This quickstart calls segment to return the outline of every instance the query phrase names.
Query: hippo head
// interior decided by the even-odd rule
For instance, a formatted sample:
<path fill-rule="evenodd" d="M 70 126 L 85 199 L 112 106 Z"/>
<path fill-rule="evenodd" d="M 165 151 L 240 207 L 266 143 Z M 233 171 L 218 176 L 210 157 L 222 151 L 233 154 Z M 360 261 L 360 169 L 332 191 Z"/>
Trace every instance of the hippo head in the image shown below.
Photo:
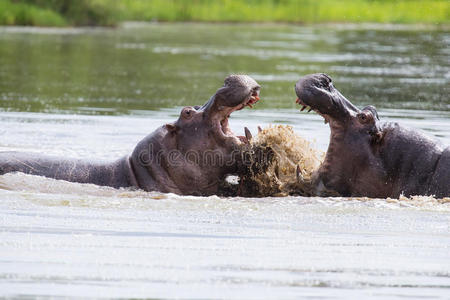
<path fill-rule="evenodd" d="M 347 129 L 351 128 L 352 135 L 358 134 L 358 140 L 364 140 L 369 142 L 379 138 L 380 129 L 378 123 L 378 114 L 374 106 L 367 106 L 360 110 L 342 95 L 333 85 L 331 78 L 325 74 L 312 74 L 304 77 L 299 80 L 295 86 L 295 90 L 298 97 L 296 102 L 303 106 L 302 110 L 308 107 L 323 117 L 325 123 L 330 123 L 332 139 L 337 135 L 342 135 Z"/>
<path fill-rule="evenodd" d="M 184 149 L 193 151 L 216 150 L 223 150 L 236 149 L 237 146 L 248 142 L 247 137 L 241 136 L 236 136 L 231 130 L 229 126 L 229 118 L 232 112 L 243 109 L 246 105 L 250 107 L 259 100 L 259 95 L 260 87 L 257 82 L 250 77 L 245 75 L 230 75 L 225 79 L 224 86 L 218 89 L 214 95 L 202 106 L 189 106 L 182 109 L 179 119 L 174 123 L 170 124 L 166 124 L 166 128 L 173 134 L 180 146 Z"/>
<path fill-rule="evenodd" d="M 312 74 L 303 77 L 295 84 L 295 91 L 298 97 L 296 102 L 303 106 L 302 110 L 308 107 L 323 117 L 325 123 L 329 123 L 331 131 L 330 142 L 325 159 L 317 173 L 317 194 L 327 194 L 322 192 L 328 189 L 343 195 L 349 195 L 348 186 L 352 185 L 347 181 L 358 180 L 353 178 L 357 173 L 356 167 L 370 164 L 373 159 L 372 154 L 382 136 L 377 112 L 374 106 L 368 106 L 360 110 L 342 95 L 333 85 L 331 78 L 325 74 Z"/>
<path fill-rule="evenodd" d="M 139 144 L 132 155 L 132 162 L 137 170 L 137 177 L 151 176 L 152 180 L 141 180 L 137 178 L 138 183 L 143 182 L 150 182 L 152 186 L 139 186 L 147 190 L 159 190 L 165 192 L 173 192 L 179 194 L 208 195 L 219 193 L 219 186 L 228 174 L 233 174 L 236 170 L 241 146 L 249 142 L 247 137 L 234 135 L 229 126 L 229 118 L 232 112 L 254 104 L 259 100 L 260 85 L 250 77 L 245 75 L 231 75 L 226 78 L 223 86 L 202 106 L 188 106 L 183 108 L 177 121 L 165 125 L 150 135 Z"/>

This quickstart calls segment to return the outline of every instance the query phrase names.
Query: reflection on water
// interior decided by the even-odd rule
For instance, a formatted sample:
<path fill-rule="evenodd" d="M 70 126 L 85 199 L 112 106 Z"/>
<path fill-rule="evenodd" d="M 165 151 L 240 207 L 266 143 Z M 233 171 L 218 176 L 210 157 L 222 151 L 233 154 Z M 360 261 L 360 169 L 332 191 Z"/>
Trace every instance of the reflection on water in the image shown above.
<path fill-rule="evenodd" d="M 123 114 L 138 110 L 156 109 L 204 103 L 216 89 L 218 84 L 230 73 L 246 73 L 254 76 L 263 86 L 262 95 L 266 101 L 260 104 L 259 108 L 293 108 L 293 84 L 302 74 L 326 71 L 334 78 L 339 89 L 358 105 L 373 104 L 381 108 L 407 108 L 449 111 L 450 62 L 449 57 L 450 36 L 449 31 L 384 27 L 367 30 L 344 26 L 333 28 L 328 26 L 306 27 L 279 25 L 251 25 L 153 24 L 126 26 L 118 30 L 104 29 L 89 30 L 83 29 L 20 30 L 8 28 L 0 28 L 0 101 L 2 109 L 17 111 L 74 111 L 86 114 Z"/>
<path fill-rule="evenodd" d="M 439 200 L 428 197 L 409 199 L 370 199 L 279 197 L 256 199 L 250 198 L 190 197 L 70 183 L 20 174 L 0 175 L 0 292 L 2 296 L 44 296 L 262 299 L 311 297 L 330 298 L 446 298 L 450 287 L 450 212 L 449 199 Z M 450 146 L 449 55 L 449 32 L 423 28 L 395 27 L 362 29 L 348 26 L 303 27 L 279 25 L 132 24 L 119 29 L 42 29 L 0 28 L 0 151 L 15 150 L 85 158 L 114 159 L 131 152 L 138 141 L 162 124 L 176 119 L 183 105 L 202 104 L 217 88 L 228 73 L 249 73 L 263 85 L 257 109 L 234 112 L 229 124 L 235 133 L 242 134 L 245 125 L 255 134 L 258 125 L 289 124 L 297 134 L 313 142 L 322 151 L 326 150 L 330 130 L 316 114 L 300 113 L 294 103 L 293 85 L 300 76 L 312 72 L 331 73 L 341 91 L 358 105 L 376 104 L 381 118 L 423 130 Z"/>

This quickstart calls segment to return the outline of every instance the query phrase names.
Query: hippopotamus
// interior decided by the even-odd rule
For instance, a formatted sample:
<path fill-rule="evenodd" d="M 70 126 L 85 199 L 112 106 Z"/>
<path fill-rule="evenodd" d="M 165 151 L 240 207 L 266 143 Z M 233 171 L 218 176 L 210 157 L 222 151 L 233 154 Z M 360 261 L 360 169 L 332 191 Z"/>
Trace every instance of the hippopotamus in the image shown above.
<path fill-rule="evenodd" d="M 235 173 L 236 163 L 236 156 L 239 152 L 239 147 L 249 141 L 245 136 L 236 136 L 229 127 L 229 118 L 231 113 L 247 106 L 251 106 L 259 100 L 260 85 L 250 77 L 245 75 L 230 75 L 225 79 L 224 84 L 203 106 L 188 106 L 183 108 L 177 121 L 163 125 L 139 142 L 132 153 L 115 161 L 109 162 L 88 161 L 17 152 L 0 152 L 0 175 L 11 172 L 20 172 L 73 182 L 94 184 L 102 186 L 110 186 L 115 188 L 128 187 L 133 187 L 149 191 L 168 192 L 185 195 L 209 195 L 219 193 L 220 182 L 229 174 Z"/>
<path fill-rule="evenodd" d="M 421 132 L 393 122 L 380 122 L 376 107 L 369 105 L 360 110 L 343 96 L 333 85 L 332 79 L 327 74 L 311 74 L 303 77 L 296 83 L 295 88 L 298 103 L 303 106 L 302 110 L 308 107 L 323 117 L 325 122 L 329 124 L 331 135 L 329 144 L 324 161 L 313 176 L 314 191 L 318 195 L 324 195 L 336 193 L 342 196 L 363 196 L 375 198 L 381 198 L 420 195 L 432 195 L 439 198 L 450 196 L 450 148 L 443 145 Z"/>

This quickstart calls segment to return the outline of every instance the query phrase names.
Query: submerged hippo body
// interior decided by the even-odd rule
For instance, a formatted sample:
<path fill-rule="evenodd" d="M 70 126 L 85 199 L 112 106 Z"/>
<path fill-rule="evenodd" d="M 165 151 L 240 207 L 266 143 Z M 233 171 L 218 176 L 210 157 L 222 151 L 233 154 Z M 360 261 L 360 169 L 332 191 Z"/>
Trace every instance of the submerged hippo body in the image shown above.
<path fill-rule="evenodd" d="M 82 183 L 90 183 L 98 185 L 116 187 L 135 187 L 150 191 L 172 192 L 179 194 L 209 195 L 218 193 L 221 181 L 226 175 L 234 172 L 236 168 L 236 156 L 239 146 L 246 142 L 246 138 L 234 135 L 228 124 L 228 118 L 232 112 L 253 104 L 259 100 L 259 91 L 260 87 L 250 76 L 240 75 L 232 75 L 225 78 L 225 83 L 203 106 L 187 107 L 183 108 L 177 121 L 163 126 L 159 128 L 139 142 L 132 154 L 113 162 L 105 163 L 53 157 L 36 154 L 15 152 L 0 152 L 0 175 L 11 172 L 20 172 L 63 180 Z"/>
<path fill-rule="evenodd" d="M 348 100 L 333 86 L 331 78 L 324 74 L 312 74 L 301 78 L 294 87 L 298 98 L 296 102 L 304 106 L 308 106 L 323 117 L 330 127 L 331 131 L 330 143 L 324 161 L 314 175 L 315 192 L 320 195 L 332 194 L 336 192 L 343 196 L 392 197 L 419 195 L 433 195 L 437 197 L 445 197 L 450 196 L 450 147 L 446 147 L 422 133 L 416 130 L 406 128 L 396 123 L 386 122 L 380 122 L 376 109 L 372 106 L 367 106 L 361 110 L 356 107 Z"/>

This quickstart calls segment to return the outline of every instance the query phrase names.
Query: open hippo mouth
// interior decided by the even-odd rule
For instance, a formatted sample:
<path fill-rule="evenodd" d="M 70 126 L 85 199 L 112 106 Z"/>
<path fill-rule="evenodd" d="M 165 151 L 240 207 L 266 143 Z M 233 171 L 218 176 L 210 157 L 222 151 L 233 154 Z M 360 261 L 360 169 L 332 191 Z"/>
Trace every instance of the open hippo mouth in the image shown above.
<path fill-rule="evenodd" d="M 245 75 L 231 75 L 225 79 L 225 83 L 223 87 L 219 89 L 216 93 L 201 109 L 205 112 L 205 116 L 209 119 L 214 132 L 219 139 L 237 145 L 249 142 L 252 137 L 250 132 L 245 126 L 245 136 L 238 136 L 234 134 L 229 125 L 229 119 L 231 114 L 235 111 L 248 107 L 252 108 L 253 105 L 260 100 L 259 95 L 260 91 L 260 87 L 258 83 L 250 77 Z"/>
<path fill-rule="evenodd" d="M 229 125 L 229 119 L 231 114 L 235 111 L 240 110 L 248 106 L 248 107 L 252 108 L 252 105 L 260 100 L 259 95 L 259 90 L 257 90 L 252 92 L 251 96 L 247 99 L 241 104 L 235 107 L 230 108 L 224 110 L 228 110 L 225 117 L 223 117 L 221 121 L 220 118 L 216 121 L 220 124 L 217 125 L 221 130 L 220 134 L 225 138 L 237 138 L 240 142 L 247 143 L 251 140 L 252 136 L 250 132 L 247 127 L 244 126 L 245 136 L 238 136 L 234 134 Z"/>

